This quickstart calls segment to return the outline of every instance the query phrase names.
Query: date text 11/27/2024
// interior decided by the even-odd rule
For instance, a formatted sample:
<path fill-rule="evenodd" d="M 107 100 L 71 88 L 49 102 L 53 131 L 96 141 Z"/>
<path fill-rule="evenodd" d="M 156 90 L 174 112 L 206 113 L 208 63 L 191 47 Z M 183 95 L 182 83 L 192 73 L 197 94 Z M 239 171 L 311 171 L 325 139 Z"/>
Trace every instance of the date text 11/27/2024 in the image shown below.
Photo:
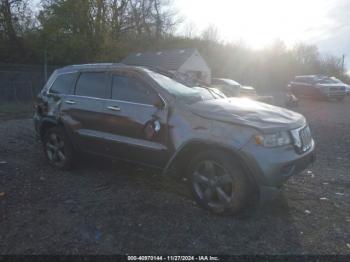
<path fill-rule="evenodd" d="M 127 256 L 127 260 L 130 261 L 218 261 L 220 260 L 219 257 L 215 256 L 208 256 L 204 255 L 202 256 L 198 255 L 200 256 Z"/>

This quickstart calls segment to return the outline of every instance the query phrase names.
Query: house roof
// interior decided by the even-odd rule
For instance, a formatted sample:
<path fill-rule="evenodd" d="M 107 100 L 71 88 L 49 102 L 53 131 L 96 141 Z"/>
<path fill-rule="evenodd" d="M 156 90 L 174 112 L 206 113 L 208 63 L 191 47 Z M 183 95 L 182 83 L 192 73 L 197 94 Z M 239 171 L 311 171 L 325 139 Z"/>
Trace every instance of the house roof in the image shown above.
<path fill-rule="evenodd" d="M 150 52 L 146 52 L 132 53 L 121 62 L 128 65 L 134 65 L 154 67 L 158 67 L 163 68 L 169 70 L 176 70 L 180 68 L 186 61 L 196 50 L 195 48 L 190 48 L 186 49 L 178 49 L 158 51 Z"/>

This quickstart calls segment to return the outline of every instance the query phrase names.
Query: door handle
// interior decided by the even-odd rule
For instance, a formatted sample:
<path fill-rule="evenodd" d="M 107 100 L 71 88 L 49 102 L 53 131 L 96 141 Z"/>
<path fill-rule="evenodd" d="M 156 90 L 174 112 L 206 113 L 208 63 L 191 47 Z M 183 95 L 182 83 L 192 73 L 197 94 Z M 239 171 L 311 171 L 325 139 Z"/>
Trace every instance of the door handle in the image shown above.
<path fill-rule="evenodd" d="M 76 102 L 72 100 L 66 100 L 65 103 L 70 104 L 76 104 Z"/>
<path fill-rule="evenodd" d="M 108 106 L 107 109 L 115 111 L 121 111 L 121 109 L 119 107 L 115 106 Z"/>

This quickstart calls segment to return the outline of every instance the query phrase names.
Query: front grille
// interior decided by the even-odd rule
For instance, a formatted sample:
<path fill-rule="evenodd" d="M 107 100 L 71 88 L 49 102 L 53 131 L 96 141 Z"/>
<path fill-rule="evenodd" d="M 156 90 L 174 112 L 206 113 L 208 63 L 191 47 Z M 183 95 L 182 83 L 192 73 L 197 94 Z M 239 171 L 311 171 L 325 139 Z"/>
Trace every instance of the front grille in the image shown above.
<path fill-rule="evenodd" d="M 301 144 L 301 148 L 300 148 L 302 152 L 304 152 L 310 149 L 312 145 L 312 139 L 311 132 L 309 126 L 306 126 L 300 130 L 299 133 Z"/>
<path fill-rule="evenodd" d="M 330 87 L 330 91 L 345 91 L 345 87 Z"/>
<path fill-rule="evenodd" d="M 308 127 L 307 125 L 297 129 L 291 130 L 291 134 L 293 138 L 295 149 L 296 147 L 297 152 L 302 153 L 303 153 L 309 150 L 312 146 L 312 139 L 311 132 L 309 126 Z"/>

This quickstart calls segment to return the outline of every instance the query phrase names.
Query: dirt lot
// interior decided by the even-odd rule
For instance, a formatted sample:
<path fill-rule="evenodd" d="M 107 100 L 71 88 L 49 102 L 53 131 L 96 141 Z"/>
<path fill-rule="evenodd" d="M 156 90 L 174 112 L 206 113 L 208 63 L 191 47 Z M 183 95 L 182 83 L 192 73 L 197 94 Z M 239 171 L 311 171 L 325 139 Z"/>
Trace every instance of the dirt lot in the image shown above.
<path fill-rule="evenodd" d="M 228 254 L 350 254 L 350 98 L 341 103 L 303 100 L 298 110 L 306 116 L 311 126 L 317 145 L 318 159 L 314 166 L 291 179 L 286 185 L 283 192 L 274 200 L 239 217 L 220 217 L 209 213 L 196 206 L 182 182 L 160 176 L 154 171 L 123 163 L 91 158 L 83 158 L 73 172 L 59 172 L 47 166 L 39 143 L 35 139 L 31 119 L 0 119 L 0 192 L 4 192 L 6 196 L 0 196 L 0 254 L 181 254 L 195 253 Z"/>

